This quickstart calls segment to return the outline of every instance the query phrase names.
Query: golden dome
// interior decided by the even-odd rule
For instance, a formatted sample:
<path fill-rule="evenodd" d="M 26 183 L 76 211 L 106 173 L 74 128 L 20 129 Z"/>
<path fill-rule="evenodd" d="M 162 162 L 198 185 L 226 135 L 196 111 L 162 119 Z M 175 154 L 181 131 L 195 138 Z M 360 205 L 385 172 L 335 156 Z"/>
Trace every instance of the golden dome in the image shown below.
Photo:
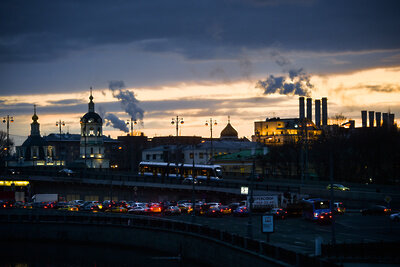
<path fill-rule="evenodd" d="M 228 122 L 227 126 L 221 131 L 220 137 L 223 138 L 238 138 L 238 133 L 232 126 L 229 122 Z"/>

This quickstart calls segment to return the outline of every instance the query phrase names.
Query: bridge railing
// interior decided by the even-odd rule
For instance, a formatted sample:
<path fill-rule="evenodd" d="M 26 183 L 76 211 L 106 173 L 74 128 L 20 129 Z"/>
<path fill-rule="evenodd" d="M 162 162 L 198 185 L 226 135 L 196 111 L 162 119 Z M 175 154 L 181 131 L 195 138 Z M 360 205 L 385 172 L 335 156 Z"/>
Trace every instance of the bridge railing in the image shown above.
<path fill-rule="evenodd" d="M 137 175 L 138 174 L 130 174 L 108 171 L 109 172 L 91 171 L 87 171 L 77 172 L 69 175 L 64 173 L 60 173 L 56 171 L 41 169 L 43 170 L 30 170 L 25 172 L 25 174 L 32 175 L 59 177 L 74 179 L 81 181 L 82 179 L 101 180 L 117 182 L 138 182 L 162 184 L 181 185 L 182 183 L 182 179 L 178 178 L 161 177 Z M 249 180 L 244 181 L 222 180 L 217 181 L 213 180 L 209 180 L 195 186 L 199 188 L 208 186 L 208 187 L 236 189 L 240 190 L 240 187 L 251 185 Z M 281 185 L 274 184 L 270 185 L 266 183 L 258 182 L 253 182 L 253 189 L 256 190 L 270 191 L 299 193 L 301 189 L 297 186 L 292 186 L 284 183 Z"/>
<path fill-rule="evenodd" d="M 286 264 L 298 266 L 337 266 L 335 263 L 319 258 L 288 250 L 263 241 L 251 239 L 235 234 L 201 225 L 146 216 L 132 215 L 106 214 L 78 213 L 74 213 L 62 211 L 56 211 L 46 210 L 46 211 L 32 210 L 4 209 L 0 211 L 0 223 L 25 223 L 29 224 L 36 223 L 85 224 L 119 226 L 123 227 L 144 228 L 154 229 L 179 233 L 190 235 L 200 236 L 215 242 L 219 242 L 228 245 L 254 253 L 258 256 L 270 258 Z"/>

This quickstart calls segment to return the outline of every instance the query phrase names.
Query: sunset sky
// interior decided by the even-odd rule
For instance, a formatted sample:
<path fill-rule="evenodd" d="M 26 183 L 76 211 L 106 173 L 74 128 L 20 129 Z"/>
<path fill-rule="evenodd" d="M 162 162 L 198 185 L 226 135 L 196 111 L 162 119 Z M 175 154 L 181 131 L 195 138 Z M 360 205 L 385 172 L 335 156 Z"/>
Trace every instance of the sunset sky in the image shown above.
<path fill-rule="evenodd" d="M 113 137 L 124 134 L 122 125 L 117 129 L 117 119 L 125 121 L 132 116 L 144 123 L 134 127 L 150 137 L 175 134 L 175 129 L 170 122 L 172 117 L 183 117 L 185 123 L 181 128 L 180 135 L 210 136 L 210 129 L 203 124 L 210 118 L 217 121 L 213 135 L 217 137 L 226 124 L 229 116 L 240 137 L 253 135 L 254 122 L 270 117 L 290 118 L 298 116 L 298 94 L 307 94 L 316 99 L 328 97 L 329 118 L 340 113 L 360 124 L 360 110 L 370 110 L 394 113 L 397 120 L 400 116 L 400 1 L 344 0 L 333 1 L 311 0 L 189 0 L 105 1 L 23 1 L 12 0 L 0 2 L 0 116 L 12 115 L 15 121 L 9 130 L 17 145 L 29 135 L 33 105 L 36 104 L 42 135 L 57 132 L 56 120 L 66 121 L 62 132 L 79 133 L 79 118 L 86 113 L 90 87 L 92 86 L 96 112 L 106 119 L 103 131 Z M 4 123 L 0 130 L 7 130 Z"/>

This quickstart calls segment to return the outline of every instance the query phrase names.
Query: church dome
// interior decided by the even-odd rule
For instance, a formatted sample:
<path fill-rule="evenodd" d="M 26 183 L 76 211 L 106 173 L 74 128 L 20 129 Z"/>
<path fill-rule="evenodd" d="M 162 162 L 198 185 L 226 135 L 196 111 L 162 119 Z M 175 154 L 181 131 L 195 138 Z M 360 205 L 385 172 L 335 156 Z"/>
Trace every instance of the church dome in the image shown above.
<path fill-rule="evenodd" d="M 220 137 L 223 138 L 238 138 L 238 133 L 232 126 L 229 122 L 228 122 L 227 126 L 221 131 Z"/>
<path fill-rule="evenodd" d="M 102 123 L 102 119 L 97 113 L 93 112 L 87 112 L 81 119 L 81 123 Z"/>

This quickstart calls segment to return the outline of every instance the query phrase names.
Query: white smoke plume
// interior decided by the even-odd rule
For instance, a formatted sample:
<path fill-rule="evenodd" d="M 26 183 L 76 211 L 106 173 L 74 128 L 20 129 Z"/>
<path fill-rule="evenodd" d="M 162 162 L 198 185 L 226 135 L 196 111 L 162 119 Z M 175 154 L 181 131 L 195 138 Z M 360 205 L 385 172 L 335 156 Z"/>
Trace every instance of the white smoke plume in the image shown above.
<path fill-rule="evenodd" d="M 123 81 L 110 81 L 109 84 L 109 88 L 112 92 L 113 96 L 114 97 L 121 101 L 121 105 L 125 112 L 130 115 L 130 117 L 134 120 L 143 120 L 144 111 L 137 105 L 139 102 L 136 98 L 133 92 L 127 90 Z"/>

